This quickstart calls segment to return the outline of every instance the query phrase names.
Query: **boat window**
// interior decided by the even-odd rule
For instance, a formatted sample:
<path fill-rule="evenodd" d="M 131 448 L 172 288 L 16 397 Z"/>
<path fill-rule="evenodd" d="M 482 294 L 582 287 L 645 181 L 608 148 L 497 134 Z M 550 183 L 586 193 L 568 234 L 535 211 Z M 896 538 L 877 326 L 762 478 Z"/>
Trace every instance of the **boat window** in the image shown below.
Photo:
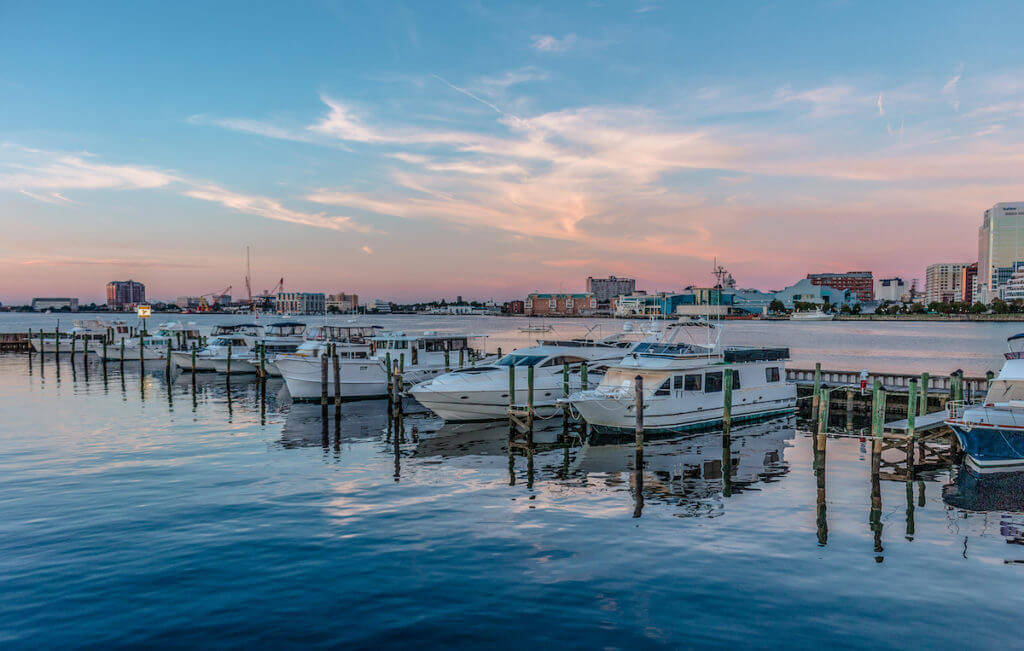
<path fill-rule="evenodd" d="M 769 382 L 780 382 L 780 369 L 777 367 L 768 367 L 765 369 L 766 381 Z"/>
<path fill-rule="evenodd" d="M 699 374 L 686 374 L 684 388 L 687 391 L 700 391 L 702 386 L 702 376 Z"/>
<path fill-rule="evenodd" d="M 496 365 L 501 366 L 535 366 L 546 358 L 542 355 L 530 355 L 510 354 L 505 356 L 496 362 Z"/>
<path fill-rule="evenodd" d="M 705 393 L 710 393 L 722 391 L 723 381 L 723 372 L 710 372 L 705 374 L 705 384 L 704 389 Z"/>
<path fill-rule="evenodd" d="M 671 393 L 671 379 L 666 379 L 662 384 L 657 390 L 654 395 L 657 396 L 669 396 Z"/>
<path fill-rule="evenodd" d="M 683 376 L 679 375 L 673 377 L 673 389 L 682 389 L 684 380 Z"/>

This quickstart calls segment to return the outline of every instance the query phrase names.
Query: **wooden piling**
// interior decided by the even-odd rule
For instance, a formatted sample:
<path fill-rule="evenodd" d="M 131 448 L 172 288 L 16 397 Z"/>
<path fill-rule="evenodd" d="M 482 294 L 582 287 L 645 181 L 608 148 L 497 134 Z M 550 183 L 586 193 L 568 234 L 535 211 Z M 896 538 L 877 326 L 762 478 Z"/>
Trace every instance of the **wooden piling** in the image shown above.
<path fill-rule="evenodd" d="M 444 365 L 446 373 L 451 371 L 450 360 L 450 352 L 447 347 L 444 350 Z"/>
<path fill-rule="evenodd" d="M 387 393 L 389 399 L 391 398 L 392 374 L 392 362 L 390 352 L 385 353 L 386 376 L 386 380 L 388 389 L 386 393 Z"/>
<path fill-rule="evenodd" d="M 497 357 L 500 359 L 502 356 L 502 349 L 499 345 L 497 348 Z"/>
<path fill-rule="evenodd" d="M 921 373 L 920 384 L 920 391 L 921 395 L 919 413 L 920 416 L 925 416 L 928 412 L 929 386 L 930 377 L 928 372 Z"/>
<path fill-rule="evenodd" d="M 638 375 L 634 377 L 635 407 L 635 445 L 637 450 L 642 450 L 644 443 L 644 417 L 643 382 L 642 376 Z"/>
<path fill-rule="evenodd" d="M 817 424 L 819 407 L 821 382 L 821 363 L 817 362 L 815 366 L 813 388 L 811 410 L 811 415 L 812 423 Z"/>
<path fill-rule="evenodd" d="M 465 349 L 460 349 L 459 352 L 459 359 L 458 368 L 461 369 L 464 367 L 465 353 Z"/>
<path fill-rule="evenodd" d="M 76 331 L 76 333 L 72 333 L 71 340 L 71 356 L 72 364 L 74 363 L 74 359 L 76 355 L 77 341 L 78 336 Z"/>
<path fill-rule="evenodd" d="M 172 342 L 170 338 L 168 338 L 167 343 L 166 357 L 165 364 L 165 373 L 168 378 L 171 374 L 171 364 Z"/>
<path fill-rule="evenodd" d="M 145 336 L 140 334 L 139 339 L 139 357 L 140 365 L 144 365 Z"/>
<path fill-rule="evenodd" d="M 731 430 L 732 416 L 733 380 L 733 371 L 731 367 L 724 368 L 723 381 L 723 430 L 727 433 Z"/>
<path fill-rule="evenodd" d="M 334 382 L 335 422 L 340 421 L 341 415 L 341 405 L 342 401 L 341 386 L 340 357 L 336 352 L 332 357 L 333 364 Z"/>
<path fill-rule="evenodd" d="M 120 362 L 123 367 L 125 359 L 125 338 L 122 337 L 120 341 Z"/>
<path fill-rule="evenodd" d="M 533 445 L 534 411 L 534 367 L 530 365 L 527 369 L 527 406 L 528 442 L 531 449 Z"/>
<path fill-rule="evenodd" d="M 328 357 L 326 353 L 321 354 L 321 405 L 322 417 L 326 419 L 328 406 Z"/>
<path fill-rule="evenodd" d="M 196 359 L 197 347 L 194 341 L 191 348 L 191 371 L 193 375 L 193 384 L 195 383 L 196 363 Z"/>
<path fill-rule="evenodd" d="M 509 391 L 508 395 L 509 399 L 509 409 L 514 408 L 516 404 L 516 398 L 515 394 L 516 390 L 515 383 L 515 367 L 511 365 L 508 368 L 508 381 Z"/>
<path fill-rule="evenodd" d="M 847 432 L 852 432 L 854 428 L 854 390 L 851 388 L 846 388 L 846 401 L 845 405 L 846 419 L 846 428 Z"/>
<path fill-rule="evenodd" d="M 107 356 L 108 344 L 107 339 L 105 336 L 102 341 L 102 363 L 105 368 L 107 361 Z"/>
<path fill-rule="evenodd" d="M 585 361 L 581 363 L 580 373 L 581 375 L 581 387 L 584 391 L 588 390 L 588 371 L 587 364 Z"/>
<path fill-rule="evenodd" d="M 227 346 L 226 374 L 230 375 L 231 371 L 232 351 L 232 345 L 229 339 L 228 348 Z"/>
<path fill-rule="evenodd" d="M 405 354 L 400 352 L 398 366 L 398 371 L 400 375 L 404 375 L 404 364 Z"/>
<path fill-rule="evenodd" d="M 874 386 L 872 401 L 872 437 L 880 441 L 883 435 L 884 424 L 886 409 L 886 393 L 883 388 L 880 380 L 876 380 Z"/>

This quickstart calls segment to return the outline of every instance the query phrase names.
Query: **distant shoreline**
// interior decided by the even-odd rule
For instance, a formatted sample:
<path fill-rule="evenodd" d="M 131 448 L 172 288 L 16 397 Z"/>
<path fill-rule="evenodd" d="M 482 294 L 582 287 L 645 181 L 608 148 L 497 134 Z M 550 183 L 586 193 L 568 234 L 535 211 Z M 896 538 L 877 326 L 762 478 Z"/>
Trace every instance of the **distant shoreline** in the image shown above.
<path fill-rule="evenodd" d="M 871 314 L 849 315 L 835 315 L 835 321 L 907 321 L 932 322 L 1024 322 L 1024 312 L 1015 314 L 959 314 L 943 315 L 939 314 L 907 315 L 883 315 Z"/>

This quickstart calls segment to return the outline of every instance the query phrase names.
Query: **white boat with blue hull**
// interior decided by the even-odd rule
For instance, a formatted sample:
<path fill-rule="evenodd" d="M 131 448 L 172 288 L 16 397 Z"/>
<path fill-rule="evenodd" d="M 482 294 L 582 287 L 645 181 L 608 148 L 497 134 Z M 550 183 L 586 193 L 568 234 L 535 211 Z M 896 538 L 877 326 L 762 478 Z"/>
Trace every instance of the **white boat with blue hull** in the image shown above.
<path fill-rule="evenodd" d="M 954 432 L 965 455 L 965 462 L 979 473 L 1004 472 L 1024 470 L 1024 333 L 1008 337 L 1009 352 L 1005 353 L 1005 362 L 998 376 L 990 385 L 984 400 L 981 404 L 966 404 L 958 400 L 947 404 L 948 417 L 945 422 Z"/>
<path fill-rule="evenodd" d="M 724 380 L 726 371 L 732 373 L 732 422 L 754 421 L 795 412 L 796 406 L 796 386 L 785 381 L 784 361 L 789 357 L 789 349 L 733 347 L 720 349 L 717 341 L 703 345 L 691 343 L 644 343 L 609 369 L 597 389 L 571 394 L 567 400 L 599 435 L 635 432 L 636 421 L 635 399 L 635 378 L 639 376 L 643 379 L 644 432 L 663 434 L 703 429 L 721 425 L 724 415 Z"/>

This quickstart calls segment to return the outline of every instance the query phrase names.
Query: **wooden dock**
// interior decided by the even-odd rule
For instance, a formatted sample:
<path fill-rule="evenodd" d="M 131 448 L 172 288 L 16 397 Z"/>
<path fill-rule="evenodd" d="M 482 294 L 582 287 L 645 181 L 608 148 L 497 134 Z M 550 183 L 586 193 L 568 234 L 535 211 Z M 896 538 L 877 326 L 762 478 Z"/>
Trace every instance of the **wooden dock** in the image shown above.
<path fill-rule="evenodd" d="M 915 420 L 914 426 L 915 432 L 919 434 L 946 427 L 944 422 L 948 415 L 945 410 L 918 416 Z M 906 434 L 909 428 L 909 419 L 904 419 L 885 423 L 884 430 L 887 436 L 897 435 L 901 433 Z"/>

